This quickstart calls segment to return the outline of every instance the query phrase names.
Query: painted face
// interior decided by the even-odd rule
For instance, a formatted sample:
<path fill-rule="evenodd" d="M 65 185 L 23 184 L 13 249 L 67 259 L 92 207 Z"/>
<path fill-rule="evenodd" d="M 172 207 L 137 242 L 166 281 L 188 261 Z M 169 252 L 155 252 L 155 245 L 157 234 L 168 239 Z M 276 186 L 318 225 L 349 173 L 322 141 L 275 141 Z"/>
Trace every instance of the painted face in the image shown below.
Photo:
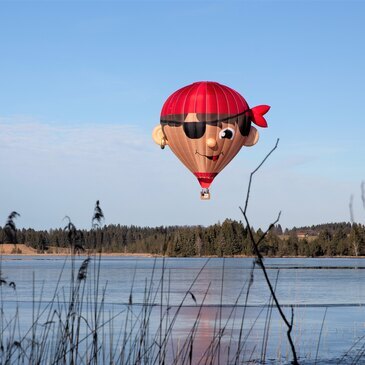
<path fill-rule="evenodd" d="M 219 114 L 206 114 L 190 113 L 186 115 L 172 115 L 161 119 L 161 125 L 168 141 L 170 147 L 180 160 L 184 163 L 187 168 L 195 174 L 204 172 L 216 175 L 227 165 L 240 150 L 247 140 L 251 128 L 251 124 L 248 113 L 243 113 L 233 116 Z"/>

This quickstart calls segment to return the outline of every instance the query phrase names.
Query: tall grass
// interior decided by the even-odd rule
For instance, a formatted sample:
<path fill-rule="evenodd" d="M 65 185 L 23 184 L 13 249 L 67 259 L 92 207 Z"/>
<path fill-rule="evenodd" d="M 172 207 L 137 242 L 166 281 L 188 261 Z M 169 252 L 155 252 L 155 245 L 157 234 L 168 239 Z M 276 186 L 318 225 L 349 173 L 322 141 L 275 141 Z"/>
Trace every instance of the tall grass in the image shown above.
<path fill-rule="evenodd" d="M 248 339 L 256 323 L 245 322 L 246 311 L 240 311 L 239 304 L 243 299 L 247 303 L 253 278 L 253 267 L 247 281 L 243 283 L 232 306 L 224 307 L 224 288 L 222 284 L 220 305 L 214 311 L 216 315 L 211 333 L 211 340 L 202 347 L 197 337 L 206 306 L 206 299 L 210 291 L 210 284 L 204 289 L 197 289 L 196 284 L 210 261 L 207 259 L 188 286 L 179 303 L 170 303 L 171 277 L 163 258 L 158 261 L 162 266 L 157 270 L 157 259 L 145 283 L 142 303 L 134 303 L 134 285 L 132 281 L 128 302 L 119 306 L 119 311 L 104 306 L 109 282 L 100 282 L 100 256 L 85 257 L 79 265 L 80 260 L 73 254 L 66 258 L 58 278 L 54 285 L 54 291 L 49 301 L 44 298 L 44 283 L 39 289 L 36 284 L 37 280 L 33 277 L 31 319 L 31 325 L 27 328 L 22 321 L 22 301 L 18 302 L 11 311 L 5 300 L 1 302 L 0 344 L 0 364 L 177 364 L 233 364 L 252 363 L 251 352 L 246 348 Z M 190 324 L 184 323 L 184 326 L 191 329 L 183 337 L 179 331 L 187 307 L 190 308 Z M 6 295 L 23 296 L 17 291 L 7 286 L 0 289 L 9 291 Z M 234 329 L 241 322 L 239 342 Z M 66 286 L 61 284 L 66 276 L 70 277 Z M 264 313 L 264 305 L 257 318 Z M 225 274 L 222 270 L 222 281 Z"/>

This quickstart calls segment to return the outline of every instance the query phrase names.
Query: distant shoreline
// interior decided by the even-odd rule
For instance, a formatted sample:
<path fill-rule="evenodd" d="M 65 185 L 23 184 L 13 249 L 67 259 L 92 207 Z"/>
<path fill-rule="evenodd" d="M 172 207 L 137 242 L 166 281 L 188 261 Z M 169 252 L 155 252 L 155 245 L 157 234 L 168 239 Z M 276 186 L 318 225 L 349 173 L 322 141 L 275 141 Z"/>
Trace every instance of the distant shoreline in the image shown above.
<path fill-rule="evenodd" d="M 43 257 L 60 256 L 70 256 L 70 249 L 60 248 L 58 252 L 40 253 L 36 250 L 23 244 L 0 244 L 0 256 L 12 257 L 21 256 L 39 256 Z M 103 257 L 124 257 L 159 258 L 164 256 L 160 254 L 140 253 L 132 253 L 114 252 L 112 253 L 104 252 L 100 255 Z M 356 258 L 361 259 L 365 257 L 365 256 L 320 256 L 316 257 L 298 256 L 268 256 L 264 258 L 294 258 L 303 259 L 307 258 L 328 259 L 334 259 L 336 258 L 341 259 L 345 259 L 347 258 L 352 259 Z M 75 254 L 75 256 L 97 256 L 100 254 L 98 252 L 83 252 Z M 215 255 L 213 256 L 197 256 L 181 257 L 171 256 L 171 258 L 219 258 L 219 256 Z M 254 259 L 256 256 L 238 255 L 232 256 L 225 256 L 225 258 L 250 258 Z M 169 255 L 164 257 L 170 257 Z"/>

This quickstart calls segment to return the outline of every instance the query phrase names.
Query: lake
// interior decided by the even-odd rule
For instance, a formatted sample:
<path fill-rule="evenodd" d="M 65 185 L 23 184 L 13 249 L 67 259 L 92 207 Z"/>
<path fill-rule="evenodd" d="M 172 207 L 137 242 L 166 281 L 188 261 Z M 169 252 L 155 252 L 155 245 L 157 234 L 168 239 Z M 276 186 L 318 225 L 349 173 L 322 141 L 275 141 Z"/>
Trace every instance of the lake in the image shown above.
<path fill-rule="evenodd" d="M 82 299 L 70 310 L 70 296 L 75 295 L 75 286 L 70 285 L 72 268 L 76 276 L 85 257 L 70 258 L 57 256 L 3 256 L 1 262 L 2 277 L 16 284 L 16 290 L 5 284 L 1 286 L 3 339 L 23 344 L 30 342 L 28 337 L 46 339 L 48 344 L 44 347 L 43 358 L 55 358 L 56 349 L 53 345 L 60 337 L 61 318 L 66 318 L 68 312 L 81 314 L 80 336 L 83 340 L 80 347 L 91 348 L 92 342 L 89 330 L 94 325 L 100 332 L 98 341 L 104 345 L 96 363 L 134 363 L 139 356 L 141 363 L 159 363 L 165 357 L 167 365 L 178 357 L 180 363 L 205 364 L 233 364 L 250 363 L 289 364 L 292 358 L 286 335 L 286 327 L 273 303 L 261 270 L 257 265 L 253 268 L 253 259 L 243 258 L 172 258 L 112 257 L 92 258 L 88 266 L 87 276 L 81 283 L 76 295 Z M 293 307 L 293 341 L 301 364 L 338 364 L 365 363 L 365 261 L 361 259 L 328 259 L 266 258 L 265 264 L 277 296 L 289 321 Z M 87 364 L 87 355 L 82 356 L 75 362 Z M 143 342 L 138 343 L 142 332 Z"/>

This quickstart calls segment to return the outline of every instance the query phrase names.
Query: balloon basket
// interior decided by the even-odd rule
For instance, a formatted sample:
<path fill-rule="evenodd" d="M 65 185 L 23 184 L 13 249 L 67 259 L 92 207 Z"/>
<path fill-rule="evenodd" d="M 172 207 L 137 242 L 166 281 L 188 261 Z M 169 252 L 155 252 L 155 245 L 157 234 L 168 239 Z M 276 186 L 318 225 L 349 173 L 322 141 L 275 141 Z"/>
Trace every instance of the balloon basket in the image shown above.
<path fill-rule="evenodd" d="M 210 200 L 210 194 L 209 189 L 203 189 L 200 194 L 200 199 L 203 200 Z"/>

